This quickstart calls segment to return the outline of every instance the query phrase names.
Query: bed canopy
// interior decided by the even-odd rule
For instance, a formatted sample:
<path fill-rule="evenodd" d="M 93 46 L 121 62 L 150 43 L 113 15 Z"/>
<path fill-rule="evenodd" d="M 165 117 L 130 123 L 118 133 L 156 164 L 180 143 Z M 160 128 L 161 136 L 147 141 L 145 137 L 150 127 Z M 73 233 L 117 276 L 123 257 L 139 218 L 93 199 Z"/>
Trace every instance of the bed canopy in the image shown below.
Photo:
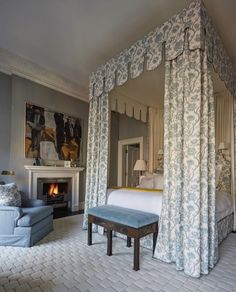
<path fill-rule="evenodd" d="M 202 2 L 197 0 L 191 3 L 189 7 L 171 18 L 160 27 L 156 29 L 124 51 L 101 66 L 90 77 L 90 101 L 87 160 L 85 211 L 83 226 L 87 228 L 87 208 L 106 204 L 107 176 L 108 178 L 110 112 L 109 93 L 114 87 L 122 85 L 130 78 L 137 78 L 145 69 L 154 71 L 163 61 L 165 65 L 164 129 L 164 193 L 158 240 L 155 253 L 155 257 L 166 262 L 175 262 L 178 270 L 182 270 L 190 276 L 197 277 L 208 272 L 215 264 L 218 258 L 218 250 L 215 216 L 215 121 L 213 89 L 211 67 L 215 70 L 228 89 L 232 96 L 236 97 L 236 76 L 230 60 Z M 236 113 L 236 105 L 234 101 L 234 107 Z"/>

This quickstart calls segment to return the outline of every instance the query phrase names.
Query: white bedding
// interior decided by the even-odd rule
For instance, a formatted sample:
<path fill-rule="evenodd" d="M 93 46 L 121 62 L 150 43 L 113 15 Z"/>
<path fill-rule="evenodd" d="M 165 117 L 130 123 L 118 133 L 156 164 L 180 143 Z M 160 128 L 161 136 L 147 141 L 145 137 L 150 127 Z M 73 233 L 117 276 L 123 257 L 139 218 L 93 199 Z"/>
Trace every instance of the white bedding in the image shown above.
<path fill-rule="evenodd" d="M 137 189 L 138 190 L 128 189 L 118 189 L 116 190 L 109 190 L 107 204 L 114 205 L 127 208 L 134 209 L 159 215 L 161 215 L 162 201 L 162 192 L 153 190 L 154 191 L 148 190 L 148 191 Z M 222 191 L 216 191 L 216 218 L 218 222 L 225 217 L 233 213 L 233 201 L 232 197 L 229 193 Z"/>
<path fill-rule="evenodd" d="M 155 214 L 159 215 L 161 214 L 162 202 L 162 192 L 153 190 L 153 191 L 149 190 L 147 191 L 139 189 L 135 190 L 127 189 L 119 189 L 115 190 L 110 190 L 108 194 L 108 199 L 107 204 L 114 205 L 127 208 L 138 210 Z"/>

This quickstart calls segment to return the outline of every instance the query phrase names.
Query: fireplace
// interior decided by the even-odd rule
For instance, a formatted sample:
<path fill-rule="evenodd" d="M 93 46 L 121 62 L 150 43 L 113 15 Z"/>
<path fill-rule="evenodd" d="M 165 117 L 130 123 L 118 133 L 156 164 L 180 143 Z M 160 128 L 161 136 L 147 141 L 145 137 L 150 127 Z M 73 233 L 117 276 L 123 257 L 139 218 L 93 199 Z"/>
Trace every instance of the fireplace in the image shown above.
<path fill-rule="evenodd" d="M 29 181 L 28 182 L 28 190 L 29 198 L 36 199 L 40 199 L 44 200 L 47 205 L 46 195 L 43 195 L 43 183 L 54 183 L 59 181 L 68 183 L 67 196 L 64 195 L 64 199 L 68 207 L 70 212 L 76 212 L 84 208 L 83 202 L 79 202 L 80 194 L 80 173 L 85 169 L 81 167 L 71 167 L 49 166 L 44 166 L 24 165 L 25 168 L 28 172 Z M 54 215 L 55 211 L 59 213 L 62 208 L 57 208 L 58 204 L 60 207 L 63 203 L 58 201 L 56 205 L 54 201 L 55 208 L 54 209 Z M 66 206 L 63 208 L 68 210 Z"/>
<path fill-rule="evenodd" d="M 71 210 L 72 188 L 72 182 L 71 178 L 38 178 L 37 183 L 37 187 L 38 193 L 37 197 L 45 202 L 46 205 L 50 205 L 54 208 L 63 208 L 65 207 Z"/>

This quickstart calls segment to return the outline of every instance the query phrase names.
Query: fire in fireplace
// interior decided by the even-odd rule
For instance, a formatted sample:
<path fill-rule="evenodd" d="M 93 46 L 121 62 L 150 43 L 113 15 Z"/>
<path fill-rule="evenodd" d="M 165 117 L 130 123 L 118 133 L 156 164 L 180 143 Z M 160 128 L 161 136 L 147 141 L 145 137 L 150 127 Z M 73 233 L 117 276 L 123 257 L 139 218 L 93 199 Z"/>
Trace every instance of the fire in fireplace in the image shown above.
<path fill-rule="evenodd" d="M 68 191 L 68 183 L 66 182 L 58 182 L 54 183 L 44 183 L 43 186 L 43 194 L 47 196 L 47 203 L 49 203 L 60 202 L 64 200 L 64 196 L 67 195 Z"/>
<path fill-rule="evenodd" d="M 38 198 L 44 200 L 44 202 L 48 205 L 52 205 L 54 208 L 65 207 L 71 208 L 71 178 L 39 178 L 38 181 Z"/>
<path fill-rule="evenodd" d="M 57 183 L 53 183 L 51 184 L 50 184 L 49 188 L 48 195 L 52 197 L 57 197 L 59 193 L 59 188 Z"/>

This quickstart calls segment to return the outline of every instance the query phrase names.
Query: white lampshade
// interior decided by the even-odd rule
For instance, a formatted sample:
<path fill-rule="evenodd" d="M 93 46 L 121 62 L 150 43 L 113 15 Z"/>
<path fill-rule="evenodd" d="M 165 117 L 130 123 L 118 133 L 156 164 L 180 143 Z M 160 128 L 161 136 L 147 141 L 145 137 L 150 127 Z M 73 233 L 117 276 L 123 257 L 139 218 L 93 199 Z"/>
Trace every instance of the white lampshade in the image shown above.
<path fill-rule="evenodd" d="M 135 164 L 134 169 L 136 171 L 146 171 L 147 167 L 145 160 L 137 160 Z"/>
<path fill-rule="evenodd" d="M 163 149 L 159 149 L 158 151 L 158 155 L 163 155 L 164 154 Z"/>
<path fill-rule="evenodd" d="M 228 149 L 226 143 L 222 142 L 219 144 L 218 150 L 223 150 Z"/>

